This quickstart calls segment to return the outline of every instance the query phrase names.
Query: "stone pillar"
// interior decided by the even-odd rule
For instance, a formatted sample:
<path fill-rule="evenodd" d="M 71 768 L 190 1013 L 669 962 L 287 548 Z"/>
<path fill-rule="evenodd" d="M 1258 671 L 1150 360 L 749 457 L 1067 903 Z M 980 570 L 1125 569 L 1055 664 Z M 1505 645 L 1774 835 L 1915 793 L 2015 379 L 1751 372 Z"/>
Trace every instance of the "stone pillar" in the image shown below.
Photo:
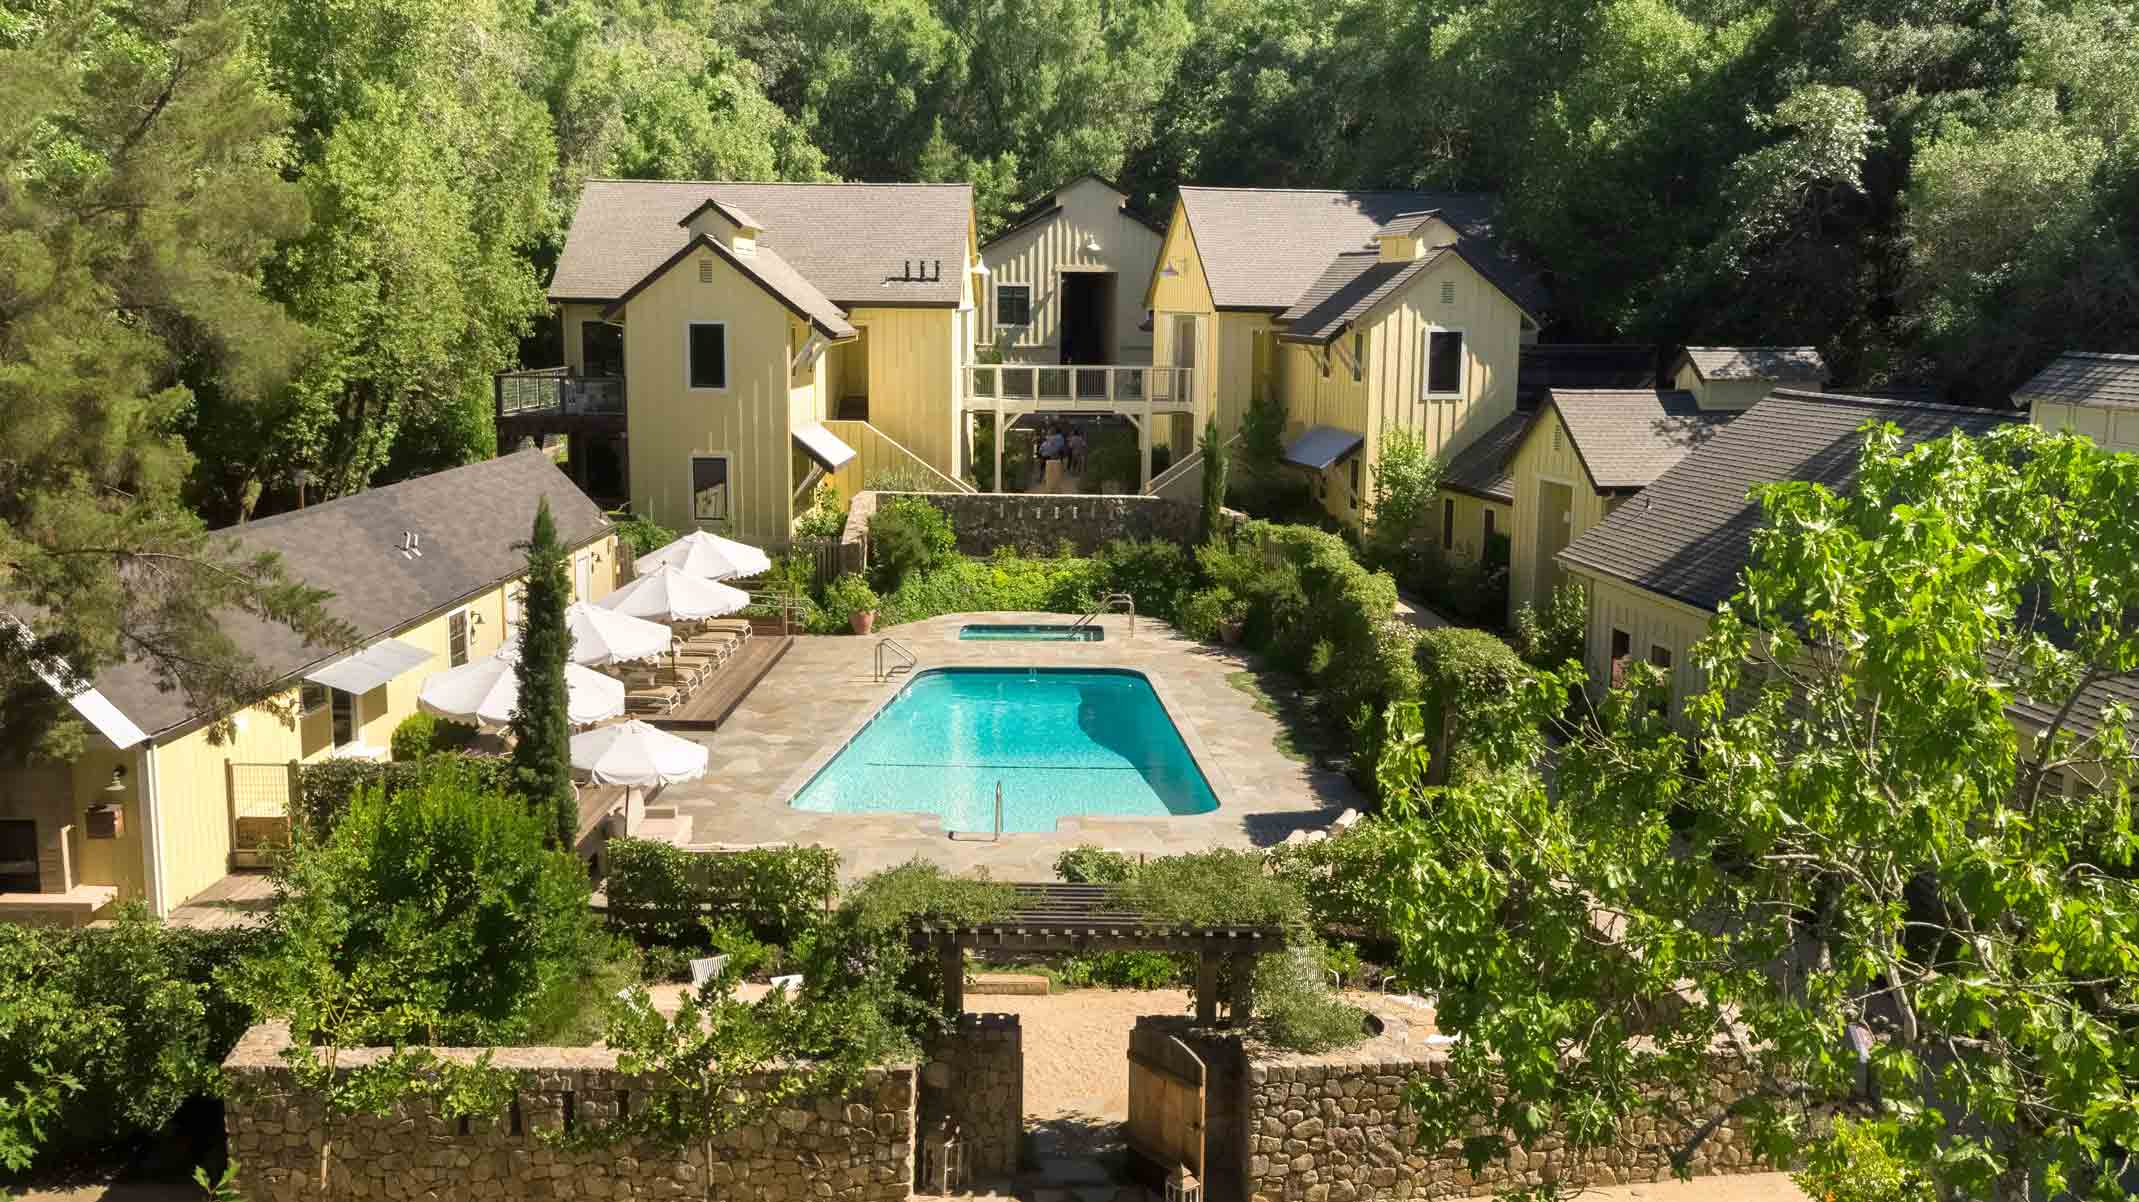
<path fill-rule="evenodd" d="M 1000 1181 L 1016 1174 L 1020 1166 L 1023 1130 L 1023 1073 L 1021 1025 L 1016 1014 L 963 1014 L 954 1028 L 930 1042 L 921 1076 L 920 1127 L 932 1132 L 946 1116 L 958 1126 L 964 1143 L 969 1184 Z"/>
<path fill-rule="evenodd" d="M 962 1014 L 964 1001 L 963 986 L 963 948 L 954 942 L 939 949 L 939 960 L 942 983 L 942 1005 L 944 1015 L 956 1019 Z"/>

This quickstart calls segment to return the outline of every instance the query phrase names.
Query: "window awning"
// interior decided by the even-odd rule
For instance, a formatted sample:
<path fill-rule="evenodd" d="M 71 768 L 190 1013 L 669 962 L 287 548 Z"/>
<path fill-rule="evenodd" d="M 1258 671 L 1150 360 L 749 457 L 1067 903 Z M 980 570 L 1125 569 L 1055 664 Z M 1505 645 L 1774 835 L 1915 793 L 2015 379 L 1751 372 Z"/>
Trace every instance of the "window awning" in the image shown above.
<path fill-rule="evenodd" d="M 351 694 L 361 695 L 433 659 L 432 653 L 390 637 L 373 644 L 356 653 L 325 665 L 305 674 L 303 679 Z"/>
<path fill-rule="evenodd" d="M 1364 444 L 1364 434 L 1333 426 L 1313 426 L 1284 446 L 1282 458 L 1286 463 L 1317 471 L 1325 470 Z"/>
<path fill-rule="evenodd" d="M 793 432 L 793 440 L 809 457 L 830 473 L 857 457 L 856 452 L 821 423 L 811 422 L 796 427 Z"/>

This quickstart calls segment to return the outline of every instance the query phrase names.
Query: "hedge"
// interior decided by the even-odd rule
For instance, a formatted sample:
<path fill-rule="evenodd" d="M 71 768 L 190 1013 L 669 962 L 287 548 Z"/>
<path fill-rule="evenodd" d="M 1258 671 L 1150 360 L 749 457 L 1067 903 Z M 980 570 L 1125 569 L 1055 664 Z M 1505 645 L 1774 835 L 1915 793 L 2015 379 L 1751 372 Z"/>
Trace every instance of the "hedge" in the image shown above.
<path fill-rule="evenodd" d="M 758 937 L 783 945 L 819 925 L 837 891 L 840 856 L 828 848 L 808 847 L 695 852 L 651 840 L 619 838 L 608 843 L 607 908 L 611 926 L 643 944 L 691 944 L 705 941 L 705 919 L 740 921 Z"/>
<path fill-rule="evenodd" d="M 1443 783 L 1479 772 L 1491 772 L 1535 751 L 1525 739 L 1504 746 L 1484 743 L 1472 736 L 1473 731 L 1529 728 L 1516 713 L 1521 691 L 1537 675 L 1506 642 L 1488 632 L 1451 626 L 1422 632 L 1418 640 L 1417 660 L 1421 683 L 1421 721 L 1432 752 L 1428 782 Z"/>
<path fill-rule="evenodd" d="M 510 791 L 511 760 L 501 757 L 459 752 L 436 752 L 422 759 L 387 761 L 333 758 L 303 765 L 299 770 L 300 783 L 296 817 L 315 835 L 326 835 L 347 809 L 351 798 L 362 788 L 380 784 L 388 797 L 420 781 L 431 765 L 442 762 L 471 764 L 481 787 L 500 792 Z"/>

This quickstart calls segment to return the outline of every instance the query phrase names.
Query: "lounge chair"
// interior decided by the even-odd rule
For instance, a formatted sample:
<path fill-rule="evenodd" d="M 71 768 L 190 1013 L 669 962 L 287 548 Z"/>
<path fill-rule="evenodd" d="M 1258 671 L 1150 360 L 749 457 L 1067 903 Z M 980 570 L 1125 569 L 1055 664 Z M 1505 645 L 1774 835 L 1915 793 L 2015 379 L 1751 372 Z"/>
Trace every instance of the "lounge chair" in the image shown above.
<path fill-rule="evenodd" d="M 670 686 L 657 686 L 649 688 L 631 690 L 626 693 L 626 708 L 630 713 L 666 713 L 675 706 L 681 695 L 679 690 Z"/>
<path fill-rule="evenodd" d="M 752 623 L 746 619 L 710 619 L 701 623 L 698 633 L 724 633 L 736 635 L 739 639 L 747 640 L 755 635 Z"/>
<path fill-rule="evenodd" d="M 724 659 L 740 647 L 743 638 L 730 632 L 708 632 L 692 636 L 681 643 L 686 653 L 707 654 L 717 654 Z"/>

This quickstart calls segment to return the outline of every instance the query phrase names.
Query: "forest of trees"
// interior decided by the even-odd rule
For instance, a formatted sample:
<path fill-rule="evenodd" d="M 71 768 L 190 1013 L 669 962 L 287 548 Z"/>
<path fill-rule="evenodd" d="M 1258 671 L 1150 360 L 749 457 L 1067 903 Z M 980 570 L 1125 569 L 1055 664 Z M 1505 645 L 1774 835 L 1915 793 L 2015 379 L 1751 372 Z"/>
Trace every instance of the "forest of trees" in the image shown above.
<path fill-rule="evenodd" d="M 1817 343 L 1851 385 L 1930 388 L 1955 400 L 1994 404 L 2056 349 L 2139 347 L 2139 5 L 2130 0 L 144 0 L 0 0 L 0 403 L 12 425 L 24 414 L 94 414 L 93 433 L 25 434 L 0 453 L 46 457 L 133 446 L 132 461 L 214 525 L 287 506 L 301 480 L 314 499 L 490 453 L 489 376 L 514 364 L 544 315 L 542 289 L 581 181 L 590 176 L 973 181 L 984 233 L 1023 200 L 1085 170 L 1117 179 L 1155 213 L 1179 183 L 1489 189 L 1504 195 L 1507 230 L 1557 282 L 1547 339 Z"/>

